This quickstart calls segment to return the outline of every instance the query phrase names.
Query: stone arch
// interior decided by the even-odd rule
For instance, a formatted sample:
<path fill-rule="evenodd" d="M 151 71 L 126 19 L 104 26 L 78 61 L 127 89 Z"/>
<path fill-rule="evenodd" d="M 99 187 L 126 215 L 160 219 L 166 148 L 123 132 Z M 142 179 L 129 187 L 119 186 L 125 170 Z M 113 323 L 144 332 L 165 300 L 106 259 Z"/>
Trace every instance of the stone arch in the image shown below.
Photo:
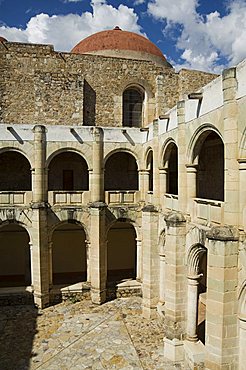
<path fill-rule="evenodd" d="M 52 228 L 50 236 L 50 243 L 52 257 L 50 263 L 52 267 L 52 280 L 53 284 L 62 284 L 67 285 L 85 281 L 87 280 L 88 260 L 88 249 L 87 251 L 88 243 L 87 236 L 85 228 L 78 222 L 69 220 L 57 223 Z"/>
<path fill-rule="evenodd" d="M 206 247 L 200 244 L 194 244 L 189 250 L 187 258 L 188 274 L 190 276 L 195 276 L 199 275 L 199 265 L 201 258 L 207 251 Z"/>
<path fill-rule="evenodd" d="M 124 80 L 120 87 L 120 93 L 123 94 L 124 90 L 130 86 L 138 86 L 144 91 L 147 93 L 148 98 L 153 98 L 154 96 L 154 90 L 152 86 L 150 85 L 148 81 L 140 79 L 133 78 L 129 78 L 125 80 Z"/>
<path fill-rule="evenodd" d="M 30 157 L 26 151 L 21 148 L 13 146 L 6 146 L 8 147 L 4 147 L 0 148 L 0 155 L 5 152 L 9 152 L 10 151 L 19 153 L 23 155 L 27 160 L 30 164 L 30 167 L 33 168 L 34 166 L 34 155 L 33 155 Z"/>
<path fill-rule="evenodd" d="M 0 181 L 0 191 L 31 191 L 32 187 L 31 164 L 26 154 L 19 150 L 9 148 L 5 148 L 0 151 L 0 170 L 1 174 Z"/>
<path fill-rule="evenodd" d="M 106 163 L 109 158 L 110 157 L 114 154 L 119 152 L 120 153 L 128 153 L 132 155 L 135 158 L 137 165 L 138 170 L 140 166 L 139 165 L 140 161 L 136 153 L 132 150 L 128 148 L 116 148 L 118 149 L 114 149 L 108 152 L 104 158 L 104 169 Z"/>
<path fill-rule="evenodd" d="M 110 225 L 107 229 L 106 239 L 107 241 L 107 282 L 119 282 L 124 279 L 136 279 L 137 273 L 137 233 L 135 228 L 133 224 L 127 219 L 122 218 L 114 221 Z"/>
<path fill-rule="evenodd" d="M 188 290 L 188 296 L 187 301 L 188 305 L 187 310 L 187 339 L 191 341 L 196 341 L 201 340 L 205 345 L 205 341 L 206 301 L 207 279 L 207 251 L 206 247 L 201 244 L 194 244 L 189 250 L 187 258 L 188 276 L 187 274 Z"/>
<path fill-rule="evenodd" d="M 122 125 L 126 127 L 142 127 L 143 124 L 145 93 L 141 86 L 137 85 L 130 85 L 124 89 L 122 100 Z"/>
<path fill-rule="evenodd" d="M 223 142 L 223 138 L 221 133 L 220 132 L 214 125 L 207 123 L 208 124 L 203 124 L 197 129 L 195 131 L 192 136 L 188 145 L 187 154 L 187 163 L 190 165 L 197 165 L 198 163 L 198 159 L 199 153 L 204 142 L 207 136 L 212 132 L 213 132 L 218 135 L 222 142 Z"/>
<path fill-rule="evenodd" d="M 87 226 L 82 222 L 74 218 L 70 219 L 70 218 L 65 217 L 63 218 L 58 220 L 56 223 L 52 224 L 49 230 L 48 239 L 50 241 L 52 240 L 52 236 L 55 229 L 58 227 L 66 224 L 69 223 L 80 226 L 84 229 L 86 237 L 86 241 L 90 242 L 90 237 Z"/>
<path fill-rule="evenodd" d="M 87 165 L 88 168 L 92 168 L 92 164 L 90 160 L 88 158 L 86 154 L 82 151 L 77 149 L 78 148 L 71 147 L 67 147 L 65 148 L 61 148 L 57 150 L 51 152 L 48 157 L 46 161 L 46 168 L 48 168 L 50 164 L 50 163 L 57 155 L 68 152 L 75 153 L 79 155 L 86 161 Z"/>
<path fill-rule="evenodd" d="M 71 150 L 63 150 L 56 153 L 49 162 L 48 169 L 48 190 L 66 190 L 70 191 L 83 190 L 89 190 L 89 173 L 88 164 L 85 158 L 79 152 Z"/>
<path fill-rule="evenodd" d="M 166 193 L 168 193 L 176 195 L 178 194 L 178 148 L 176 143 L 173 139 L 169 139 L 166 143 L 163 153 L 162 163 L 164 168 L 166 171 Z"/>
<path fill-rule="evenodd" d="M 244 280 L 244 281 L 239 292 L 239 300 L 238 304 L 239 310 L 238 308 L 239 314 L 238 316 L 239 320 L 239 369 L 244 369 L 245 366 L 246 356 L 245 350 L 246 346 L 246 280 Z"/>
<path fill-rule="evenodd" d="M 158 243 L 159 247 L 159 253 L 163 255 L 165 255 L 165 250 L 166 234 L 166 230 L 165 228 L 163 229 L 162 230 L 159 235 Z"/>
<path fill-rule="evenodd" d="M 242 134 L 241 139 L 239 145 L 239 159 L 242 158 L 242 159 L 246 158 L 246 128 L 245 128 Z"/>
<path fill-rule="evenodd" d="M 138 165 L 135 156 L 131 153 L 127 151 L 120 151 L 118 150 L 113 152 L 113 154 L 107 156 L 107 159 L 105 163 L 105 191 L 116 190 L 134 190 L 134 191 L 138 190 L 139 185 L 138 172 Z"/>
<path fill-rule="evenodd" d="M 224 144 L 221 136 L 217 129 L 212 126 L 203 125 L 193 136 L 196 139 L 190 142 L 190 149 L 192 146 L 192 150 L 190 154 L 191 167 L 195 167 L 194 171 L 196 174 L 195 180 L 196 198 L 217 200 L 220 201 L 224 201 Z"/>
<path fill-rule="evenodd" d="M 13 222 L 5 221 L 0 224 L 0 287 L 9 287 L 26 286 L 30 286 L 32 282 L 31 269 L 31 239 L 29 230 L 26 226 L 18 222 Z"/>
<path fill-rule="evenodd" d="M 146 159 L 145 161 L 146 165 L 146 169 L 148 172 L 148 191 L 153 192 L 153 150 L 150 146 L 147 150 L 145 155 Z"/>
<path fill-rule="evenodd" d="M 241 286 L 239 293 L 239 300 L 238 298 L 239 303 L 238 308 L 239 306 L 239 316 L 243 316 L 245 319 L 246 321 L 246 281 L 245 279 Z"/>
<path fill-rule="evenodd" d="M 137 239 L 141 240 L 141 228 L 137 222 L 132 219 L 128 217 L 126 217 L 122 216 L 124 217 L 119 217 L 108 223 L 106 227 L 105 235 L 107 235 L 108 232 L 111 227 L 118 221 L 130 223 L 134 228 L 135 230 Z"/>

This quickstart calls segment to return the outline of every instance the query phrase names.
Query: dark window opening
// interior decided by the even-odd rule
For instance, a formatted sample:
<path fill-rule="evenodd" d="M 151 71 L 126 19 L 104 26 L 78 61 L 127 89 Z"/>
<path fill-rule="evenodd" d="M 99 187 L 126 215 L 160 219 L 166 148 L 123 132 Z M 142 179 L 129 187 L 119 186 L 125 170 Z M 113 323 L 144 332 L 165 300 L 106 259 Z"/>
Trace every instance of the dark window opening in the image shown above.
<path fill-rule="evenodd" d="M 144 96 L 142 92 L 136 88 L 129 88 L 124 91 L 123 96 L 123 126 L 134 127 L 141 127 L 142 125 L 142 113 Z"/>

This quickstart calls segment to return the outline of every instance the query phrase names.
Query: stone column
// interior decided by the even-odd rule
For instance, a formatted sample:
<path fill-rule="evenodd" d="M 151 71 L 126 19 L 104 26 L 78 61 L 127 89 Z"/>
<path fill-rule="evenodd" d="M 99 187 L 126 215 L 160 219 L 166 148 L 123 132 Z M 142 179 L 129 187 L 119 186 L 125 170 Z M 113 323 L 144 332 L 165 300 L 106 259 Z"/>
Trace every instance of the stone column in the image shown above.
<path fill-rule="evenodd" d="M 160 260 L 160 269 L 159 294 L 159 302 L 160 304 L 164 304 L 165 302 L 165 294 L 166 276 L 166 258 L 164 250 L 164 248 L 163 247 L 159 254 Z"/>
<path fill-rule="evenodd" d="M 162 207 L 163 210 L 165 207 L 165 197 L 167 185 L 167 168 L 159 168 L 159 184 L 160 200 L 160 204 Z"/>
<path fill-rule="evenodd" d="M 53 260 L 52 256 L 53 252 L 53 242 L 49 242 L 48 244 L 49 254 L 49 283 L 50 289 L 52 288 L 53 284 L 53 266 L 52 264 Z"/>
<path fill-rule="evenodd" d="M 30 254 L 30 263 L 31 267 L 30 265 L 31 271 L 31 285 L 33 288 L 33 246 L 32 242 L 29 242 Z"/>
<path fill-rule="evenodd" d="M 239 222 L 240 228 L 244 229 L 244 225 L 246 225 L 246 207 L 245 209 L 246 201 L 246 158 L 244 159 L 239 159 L 239 174 L 240 184 L 239 189 L 240 187 L 239 204 L 239 215 L 240 217 Z"/>
<path fill-rule="evenodd" d="M 195 165 L 186 165 L 187 177 L 187 212 L 193 219 L 193 199 L 196 198 L 196 182 L 197 170 L 197 166 Z"/>
<path fill-rule="evenodd" d="M 164 330 L 165 334 L 164 343 L 164 356 L 173 361 L 179 361 L 183 359 L 184 355 L 182 339 L 185 333 L 185 322 L 186 300 L 186 296 L 184 293 L 186 289 L 185 251 L 186 237 L 186 222 L 182 213 L 173 211 L 168 213 L 165 215 L 166 227 L 166 240 L 165 245 L 166 263 L 165 284 L 166 288 L 165 295 L 165 309 Z"/>
<path fill-rule="evenodd" d="M 159 124 L 158 120 L 154 120 L 153 123 L 153 138 L 152 142 L 153 156 L 153 204 L 157 206 L 159 205 L 160 201 L 159 181 L 159 135 L 158 137 L 159 129 Z"/>
<path fill-rule="evenodd" d="M 222 227 L 213 227 L 207 234 L 208 252 L 207 289 L 206 312 L 206 348 L 205 367 L 209 369 L 222 369 L 237 368 L 238 358 L 238 339 L 237 328 L 238 324 L 237 313 L 237 293 L 236 289 L 238 284 L 238 238 L 236 229 L 227 225 Z"/>
<path fill-rule="evenodd" d="M 90 256 L 91 252 L 90 247 L 90 241 L 86 240 L 85 239 L 86 249 L 87 265 L 87 282 L 91 282 L 91 263 Z"/>
<path fill-rule="evenodd" d="M 224 131 L 225 164 L 225 177 L 224 181 L 225 185 L 225 195 L 224 218 L 224 223 L 228 225 L 238 225 L 239 205 L 239 166 L 237 161 L 238 157 L 238 109 L 236 97 L 237 87 L 236 72 L 236 68 L 231 68 L 223 71 L 222 77 L 223 89 L 223 97 L 224 103 L 223 107 L 224 123 L 223 127 Z"/>
<path fill-rule="evenodd" d="M 91 286 L 91 298 L 93 303 L 98 304 L 105 302 L 106 298 L 106 290 L 107 268 L 107 261 L 105 233 L 105 220 L 106 206 L 103 202 L 98 202 L 92 204 L 90 208 L 90 222 L 91 226 L 90 231 L 90 239 L 91 243 L 90 254 L 90 264 Z"/>
<path fill-rule="evenodd" d="M 34 170 L 33 193 L 33 197 L 32 210 L 33 214 L 32 219 L 32 244 L 33 242 L 32 251 L 32 266 L 33 280 L 32 282 L 34 290 L 34 300 L 37 305 L 42 308 L 49 304 L 49 253 L 48 242 L 47 219 L 47 190 L 45 186 L 45 171 L 46 149 L 45 127 L 40 125 L 36 125 L 33 130 L 34 134 Z"/>
<path fill-rule="evenodd" d="M 245 369 L 246 359 L 246 315 L 240 315 L 239 318 L 239 370 L 243 370 Z"/>
<path fill-rule="evenodd" d="M 46 148 L 46 139 L 45 134 L 46 130 L 44 126 L 40 125 L 36 125 L 33 129 L 34 135 L 34 144 L 35 166 L 34 170 L 33 193 L 33 203 L 40 203 L 47 202 L 47 190 L 45 186 L 46 180 L 45 182 L 46 176 L 45 170 Z"/>
<path fill-rule="evenodd" d="M 150 205 L 143 208 L 142 211 L 142 237 L 143 259 L 143 272 L 142 270 L 143 280 L 142 288 L 143 294 L 143 317 L 149 318 L 155 314 L 155 310 L 158 302 L 159 290 L 159 262 L 158 239 L 158 213 L 154 206 Z"/>
<path fill-rule="evenodd" d="M 138 171 L 139 175 L 139 187 L 141 199 L 141 201 L 146 201 L 146 197 L 148 190 L 148 183 L 149 171 L 147 170 L 140 170 Z"/>
<path fill-rule="evenodd" d="M 177 141 L 178 149 L 178 198 L 179 210 L 184 213 L 188 212 L 187 211 L 187 184 L 186 161 L 186 136 L 185 113 L 185 101 L 184 100 L 177 102 L 177 111 L 178 133 L 178 143 Z"/>
<path fill-rule="evenodd" d="M 194 342 L 198 341 L 197 331 L 197 327 L 198 305 L 198 288 L 200 275 L 196 276 L 189 276 L 188 279 L 188 295 L 187 302 L 188 300 L 187 317 L 187 335 L 186 339 L 190 341 Z"/>
<path fill-rule="evenodd" d="M 142 241 L 140 239 L 136 239 L 137 253 L 137 257 L 136 280 L 141 281 L 142 281 Z"/>
<path fill-rule="evenodd" d="M 32 264 L 33 280 L 32 282 L 34 290 L 34 301 L 40 308 L 46 307 L 49 303 L 49 285 L 50 281 L 49 266 L 49 255 L 47 223 L 47 209 L 45 205 L 40 205 L 40 203 L 32 205 L 33 216 L 32 217 L 32 240 L 33 244 L 32 251 Z"/>
<path fill-rule="evenodd" d="M 104 185 L 104 173 L 103 166 L 104 168 L 103 159 L 103 129 L 99 127 L 93 127 L 92 131 L 93 135 L 93 169 L 91 181 L 91 189 L 90 187 L 91 195 L 91 202 L 103 202 L 105 198 Z"/>

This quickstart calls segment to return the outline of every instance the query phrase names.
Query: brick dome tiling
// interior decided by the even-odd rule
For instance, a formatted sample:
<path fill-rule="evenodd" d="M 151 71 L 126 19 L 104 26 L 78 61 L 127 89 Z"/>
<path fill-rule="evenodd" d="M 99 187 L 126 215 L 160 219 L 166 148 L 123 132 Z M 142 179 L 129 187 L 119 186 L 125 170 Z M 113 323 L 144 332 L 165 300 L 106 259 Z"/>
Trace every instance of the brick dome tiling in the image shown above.
<path fill-rule="evenodd" d="M 166 60 L 160 49 L 149 40 L 141 35 L 131 32 L 122 30 L 117 26 L 112 30 L 102 31 L 94 34 L 80 41 L 71 51 L 72 53 L 79 54 L 92 54 L 123 58 L 146 60 L 154 61 L 170 67 L 170 64 Z"/>

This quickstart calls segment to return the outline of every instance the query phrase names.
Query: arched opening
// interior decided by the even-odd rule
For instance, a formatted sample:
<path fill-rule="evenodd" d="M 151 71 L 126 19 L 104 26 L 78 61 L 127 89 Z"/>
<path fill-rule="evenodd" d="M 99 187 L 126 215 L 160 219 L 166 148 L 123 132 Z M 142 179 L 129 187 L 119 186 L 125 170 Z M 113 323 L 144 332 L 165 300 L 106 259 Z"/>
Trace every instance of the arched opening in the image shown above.
<path fill-rule="evenodd" d="M 29 236 L 26 230 L 21 226 L 13 223 L 13 224 L 6 225 L 0 228 L 0 287 L 6 287 L 29 286 L 31 285 L 31 268 L 30 253 Z"/>
<path fill-rule="evenodd" d="M 0 174 L 1 172 L 0 181 L 0 191 L 31 191 L 31 167 L 29 162 L 24 155 L 18 152 L 14 151 L 7 151 L 0 154 Z"/>
<path fill-rule="evenodd" d="M 144 95 L 143 91 L 139 88 L 134 86 L 131 86 L 126 89 L 123 94 L 123 126 L 132 127 L 141 127 L 142 125 L 143 107 Z"/>
<path fill-rule="evenodd" d="M 188 301 L 187 314 L 187 339 L 193 341 L 199 340 L 205 345 L 205 334 L 206 312 L 206 302 L 207 280 L 207 249 L 203 245 L 197 244 L 191 248 L 188 258 L 188 296 L 187 303 Z"/>
<path fill-rule="evenodd" d="M 52 262 L 53 284 L 63 284 L 68 285 L 88 280 L 87 279 L 87 263 L 86 240 L 86 236 L 83 227 L 77 224 L 66 223 L 57 227 L 54 231 L 52 237 Z"/>
<path fill-rule="evenodd" d="M 167 175 L 166 192 L 170 194 L 178 195 L 178 152 L 176 144 L 172 143 L 168 145 L 168 150 L 167 171 Z"/>
<path fill-rule="evenodd" d="M 198 155 L 198 163 L 196 181 L 196 193 L 198 198 L 209 199 L 213 200 L 224 201 L 224 146 L 222 141 L 220 137 L 214 132 L 210 132 L 206 137 L 203 142 L 200 148 Z"/>
<path fill-rule="evenodd" d="M 201 276 L 199 280 L 198 291 L 198 312 L 197 331 L 198 338 L 204 345 L 205 343 L 205 334 L 206 312 L 206 302 L 207 280 L 207 252 L 205 251 L 201 256 L 200 260 L 199 261 L 199 274 L 201 274 Z"/>
<path fill-rule="evenodd" d="M 74 191 L 83 190 L 85 191 L 89 189 L 88 168 L 87 164 L 84 158 L 78 154 L 73 152 L 64 152 L 55 156 L 51 161 L 49 165 L 48 180 L 48 190 L 55 190 Z"/>
<path fill-rule="evenodd" d="M 112 225 L 108 232 L 107 238 L 108 242 L 107 247 L 107 282 L 118 282 L 124 279 L 135 279 L 136 277 L 137 248 L 136 241 L 136 233 L 134 227 L 128 222 L 118 221 Z"/>
<path fill-rule="evenodd" d="M 125 152 L 118 152 L 111 155 L 107 160 L 105 166 L 105 191 L 114 190 L 138 190 L 138 170 L 136 160 L 133 155 Z"/>
<path fill-rule="evenodd" d="M 239 368 L 240 370 L 245 368 L 246 356 L 246 350 L 245 352 L 246 344 L 246 280 L 245 280 L 240 291 L 239 300 L 239 316 L 238 314 L 239 322 Z"/>
<path fill-rule="evenodd" d="M 153 152 L 154 151 L 150 150 L 147 157 L 147 162 L 148 178 L 148 191 L 153 192 Z"/>

